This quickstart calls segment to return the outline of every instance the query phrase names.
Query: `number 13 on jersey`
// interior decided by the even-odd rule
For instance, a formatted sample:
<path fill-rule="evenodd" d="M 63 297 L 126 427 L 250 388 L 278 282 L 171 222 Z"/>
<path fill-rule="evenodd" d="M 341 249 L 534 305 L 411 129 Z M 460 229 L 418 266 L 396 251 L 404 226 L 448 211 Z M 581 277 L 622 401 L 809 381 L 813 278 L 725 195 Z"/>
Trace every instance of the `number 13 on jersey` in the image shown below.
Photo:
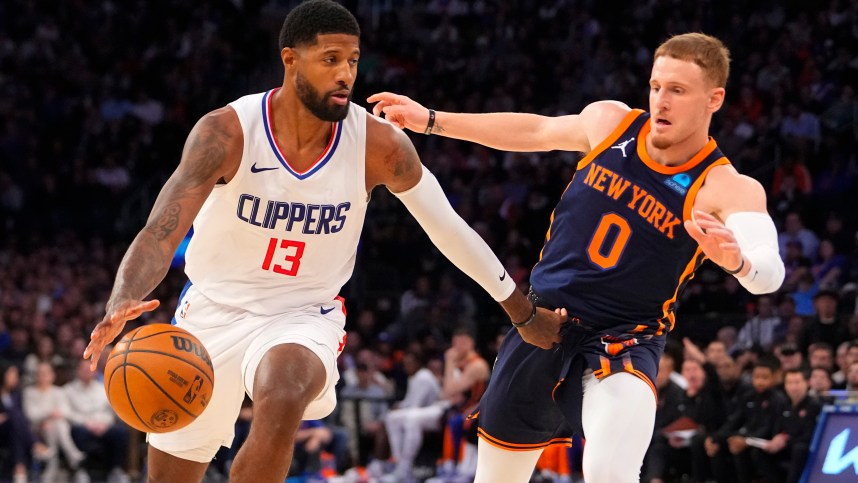
<path fill-rule="evenodd" d="M 632 233 L 632 230 L 627 220 L 616 213 L 606 213 L 602 217 L 594 233 L 587 250 L 589 258 L 593 263 L 603 269 L 611 269 L 617 266 Z M 609 233 L 616 235 L 610 243 L 605 243 Z"/>
<path fill-rule="evenodd" d="M 261 268 L 266 271 L 271 270 L 277 273 L 288 276 L 296 276 L 300 265 L 300 260 L 303 255 L 306 242 L 274 238 L 269 239 L 268 248 Z M 286 266 L 279 263 L 272 264 L 275 256 L 275 251 L 279 261 L 287 262 Z"/>

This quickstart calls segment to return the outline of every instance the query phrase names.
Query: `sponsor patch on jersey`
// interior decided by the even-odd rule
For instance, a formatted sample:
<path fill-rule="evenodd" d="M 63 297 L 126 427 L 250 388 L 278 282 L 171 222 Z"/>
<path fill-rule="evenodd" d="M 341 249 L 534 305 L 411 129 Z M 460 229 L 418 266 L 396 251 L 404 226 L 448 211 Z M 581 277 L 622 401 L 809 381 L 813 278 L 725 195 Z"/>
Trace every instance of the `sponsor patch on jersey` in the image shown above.
<path fill-rule="evenodd" d="M 670 188 L 682 195 L 686 195 L 687 190 L 691 183 L 691 179 L 689 175 L 684 173 L 680 173 L 670 178 L 665 179 L 664 183 Z"/>

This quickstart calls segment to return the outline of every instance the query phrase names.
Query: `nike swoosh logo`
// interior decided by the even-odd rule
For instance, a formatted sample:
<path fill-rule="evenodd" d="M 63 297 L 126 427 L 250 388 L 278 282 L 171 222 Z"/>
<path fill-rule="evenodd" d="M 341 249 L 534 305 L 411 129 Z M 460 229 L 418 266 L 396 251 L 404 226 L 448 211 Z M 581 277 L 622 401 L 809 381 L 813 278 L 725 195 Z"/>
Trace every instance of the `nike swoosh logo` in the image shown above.
<path fill-rule="evenodd" d="M 253 173 L 257 173 L 265 171 L 274 170 L 278 169 L 278 167 L 273 167 L 257 168 L 256 163 L 254 163 L 251 167 L 250 171 Z"/>
<path fill-rule="evenodd" d="M 499 280 L 502 281 L 504 281 L 507 273 L 504 270 L 504 272 L 500 277 L 499 275 Z"/>
<path fill-rule="evenodd" d="M 327 308 L 327 309 L 323 307 L 320 307 L 320 313 L 323 315 L 325 315 L 329 313 L 335 309 L 336 307 Z"/>

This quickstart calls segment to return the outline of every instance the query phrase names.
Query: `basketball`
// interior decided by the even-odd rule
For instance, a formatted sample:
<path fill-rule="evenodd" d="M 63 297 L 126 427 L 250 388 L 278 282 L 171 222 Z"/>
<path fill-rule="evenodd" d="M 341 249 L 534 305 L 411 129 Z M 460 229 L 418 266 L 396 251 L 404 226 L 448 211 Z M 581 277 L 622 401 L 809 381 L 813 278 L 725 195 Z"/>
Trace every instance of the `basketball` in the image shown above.
<path fill-rule="evenodd" d="M 199 340 L 183 329 L 167 324 L 154 324 L 141 327 L 128 333 L 118 342 L 109 355 L 105 368 L 104 380 L 107 396 L 117 415 L 126 423 L 134 428 L 146 433 L 162 433 L 178 430 L 193 422 L 205 409 L 212 396 L 214 380 L 213 367 L 208 353 Z"/>

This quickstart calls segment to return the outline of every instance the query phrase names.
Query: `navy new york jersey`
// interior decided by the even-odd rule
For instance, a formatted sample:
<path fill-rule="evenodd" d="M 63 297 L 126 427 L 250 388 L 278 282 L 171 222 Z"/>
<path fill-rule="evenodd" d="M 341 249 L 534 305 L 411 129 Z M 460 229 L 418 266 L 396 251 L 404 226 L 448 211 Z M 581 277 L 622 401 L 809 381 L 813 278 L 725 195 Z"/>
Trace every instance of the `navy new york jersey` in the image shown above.
<path fill-rule="evenodd" d="M 689 218 L 696 194 L 711 167 L 729 163 L 712 140 L 686 164 L 674 167 L 660 165 L 646 155 L 645 140 L 650 128 L 649 114 L 639 110 L 632 110 L 610 136 L 584 158 L 554 211 L 540 260 L 534 268 L 531 279 L 535 291 L 550 304 L 564 308 L 594 328 L 661 335 L 673 327 L 675 301 L 678 293 L 705 258 L 696 243 L 684 229 L 683 220 Z"/>

